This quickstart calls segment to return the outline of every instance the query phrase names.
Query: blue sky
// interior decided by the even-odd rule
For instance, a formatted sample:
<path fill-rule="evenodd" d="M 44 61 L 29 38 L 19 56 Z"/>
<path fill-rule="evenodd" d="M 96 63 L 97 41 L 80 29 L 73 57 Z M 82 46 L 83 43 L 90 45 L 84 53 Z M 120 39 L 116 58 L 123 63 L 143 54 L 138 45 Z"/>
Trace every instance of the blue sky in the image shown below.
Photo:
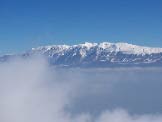
<path fill-rule="evenodd" d="M 86 41 L 93 42 L 109 41 L 112 42 L 125 42 L 142 45 L 151 46 L 155 46 L 162 47 L 162 0 L 43 0 L 4 0 L 0 0 L 0 54 L 7 53 L 15 53 L 27 50 L 33 47 L 36 47 L 41 45 L 58 44 L 73 44 L 82 43 Z"/>

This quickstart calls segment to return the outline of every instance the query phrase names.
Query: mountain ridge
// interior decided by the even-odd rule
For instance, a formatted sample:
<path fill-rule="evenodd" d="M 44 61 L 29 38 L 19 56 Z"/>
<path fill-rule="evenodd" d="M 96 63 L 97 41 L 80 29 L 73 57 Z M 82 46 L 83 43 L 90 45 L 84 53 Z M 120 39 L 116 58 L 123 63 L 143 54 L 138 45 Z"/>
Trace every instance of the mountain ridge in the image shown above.
<path fill-rule="evenodd" d="M 64 47 L 64 49 L 78 47 L 83 47 L 81 48 L 86 47 L 88 49 L 92 48 L 93 47 L 98 46 L 100 48 L 105 49 L 109 49 L 109 51 L 113 51 L 118 52 L 120 51 L 126 53 L 141 54 L 139 53 L 147 54 L 156 53 L 160 53 L 162 52 L 162 48 L 154 47 L 143 46 L 135 45 L 127 43 L 120 42 L 116 43 L 105 42 L 99 43 L 94 43 L 86 42 L 81 44 L 75 45 L 55 45 L 41 46 L 36 48 L 32 48 L 32 50 L 39 50 L 43 48 L 46 48 L 48 50 L 54 47 L 58 47 L 63 49 Z"/>
<path fill-rule="evenodd" d="M 97 43 L 93 43 L 85 42 L 84 44 L 72 45 L 57 45 L 41 46 L 36 48 L 32 48 L 32 49 L 26 52 L 19 55 L 20 56 L 24 57 L 28 57 L 34 55 L 42 55 L 46 57 L 51 65 L 65 67 L 117 67 L 122 67 L 137 66 L 141 67 L 146 66 L 162 66 L 162 48 L 155 48 L 142 46 L 134 45 L 126 43 L 111 43 L 107 42 Z M 0 58 L 0 61 L 5 61 L 4 57 L 7 59 L 13 56 L 5 56 Z"/>

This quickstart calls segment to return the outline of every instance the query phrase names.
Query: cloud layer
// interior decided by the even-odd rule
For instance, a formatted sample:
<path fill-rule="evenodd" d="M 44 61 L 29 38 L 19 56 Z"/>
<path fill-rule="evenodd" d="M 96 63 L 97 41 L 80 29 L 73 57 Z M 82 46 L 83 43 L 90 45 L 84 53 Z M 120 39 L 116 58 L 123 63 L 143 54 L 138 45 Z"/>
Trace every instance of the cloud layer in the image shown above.
<path fill-rule="evenodd" d="M 144 96 L 148 98 L 147 94 L 140 90 L 145 88 L 148 93 L 150 88 L 144 87 L 140 88 L 138 81 L 143 82 L 141 85 L 146 85 L 145 79 L 149 85 L 150 83 L 149 87 L 153 86 L 152 82 L 139 74 L 147 72 L 144 70 L 140 70 L 140 72 L 135 72 L 138 70 L 131 70 L 131 71 L 119 69 L 119 70 L 110 69 L 105 71 L 103 70 L 94 70 L 68 69 L 61 69 L 51 68 L 46 61 L 46 60 L 40 57 L 34 57 L 30 59 L 15 59 L 9 62 L 4 63 L 0 64 L 0 121 L 3 122 L 162 122 L 162 116 L 158 110 L 156 111 L 159 113 L 155 113 L 156 109 L 151 113 L 141 114 L 135 110 L 136 114 L 131 114 L 127 111 L 132 105 L 132 111 L 137 106 L 141 105 L 137 102 L 136 106 L 133 107 L 134 104 L 128 103 L 131 105 L 125 106 L 126 101 L 131 101 L 127 98 L 134 94 L 133 93 L 137 90 L 132 90 L 133 87 L 138 88 L 140 92 L 145 95 L 137 96 L 137 100 Z M 154 84 L 160 85 L 161 76 L 159 76 Z M 128 75 L 130 78 L 123 77 L 123 73 Z M 133 92 L 129 95 L 125 94 L 127 92 Z M 155 79 L 155 73 L 154 76 L 148 77 Z M 156 74 L 162 71 L 156 70 Z M 115 107 L 112 103 L 116 103 Z M 152 68 L 149 72 L 154 70 Z M 119 97 L 122 95 L 123 99 Z M 124 82 L 120 81 L 121 78 Z M 128 81 L 132 78 L 132 81 Z M 156 91 L 155 94 L 159 94 Z M 121 107 L 123 109 L 118 109 Z M 121 86 L 122 88 L 118 87 Z"/>

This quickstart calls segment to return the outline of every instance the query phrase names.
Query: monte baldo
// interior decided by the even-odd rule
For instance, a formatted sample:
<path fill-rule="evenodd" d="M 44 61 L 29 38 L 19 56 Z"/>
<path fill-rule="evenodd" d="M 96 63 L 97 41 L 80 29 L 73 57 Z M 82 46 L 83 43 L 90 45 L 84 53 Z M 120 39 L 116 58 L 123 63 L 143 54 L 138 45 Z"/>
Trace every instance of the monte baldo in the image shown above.
<path fill-rule="evenodd" d="M 162 48 L 155 48 L 140 46 L 130 44 L 126 43 L 111 43 L 107 42 L 99 43 L 89 43 L 87 42 L 83 44 L 73 45 L 59 45 L 43 46 L 35 48 L 33 48 L 30 50 L 20 54 L 14 55 L 4 55 L 0 57 L 0 62 L 4 62 L 13 58 L 18 57 L 28 58 L 32 56 L 37 56 L 37 55 L 45 57 L 48 61 L 50 65 L 58 67 L 102 67 L 100 68 L 107 67 L 162 67 Z"/>

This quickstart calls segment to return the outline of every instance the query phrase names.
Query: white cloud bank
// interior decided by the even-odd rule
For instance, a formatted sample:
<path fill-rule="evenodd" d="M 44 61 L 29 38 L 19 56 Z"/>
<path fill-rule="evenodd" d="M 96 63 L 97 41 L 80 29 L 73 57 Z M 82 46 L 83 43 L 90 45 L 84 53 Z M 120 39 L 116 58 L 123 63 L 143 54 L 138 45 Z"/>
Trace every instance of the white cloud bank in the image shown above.
<path fill-rule="evenodd" d="M 151 114 L 147 115 L 131 115 L 126 111 L 121 109 L 117 109 L 112 111 L 109 110 L 101 112 L 100 114 L 95 116 L 89 113 L 72 114 L 71 112 L 64 109 L 68 106 L 70 106 L 73 102 L 75 96 L 80 95 L 78 89 L 82 83 L 80 82 L 84 80 L 81 74 L 77 74 L 72 75 L 65 71 L 59 71 L 51 69 L 48 65 L 44 59 L 36 57 L 38 58 L 34 58 L 23 60 L 25 59 L 19 59 L 13 60 L 9 62 L 0 64 L 0 122 L 162 122 L 162 115 Z M 86 85 L 85 81 L 83 85 Z"/>

